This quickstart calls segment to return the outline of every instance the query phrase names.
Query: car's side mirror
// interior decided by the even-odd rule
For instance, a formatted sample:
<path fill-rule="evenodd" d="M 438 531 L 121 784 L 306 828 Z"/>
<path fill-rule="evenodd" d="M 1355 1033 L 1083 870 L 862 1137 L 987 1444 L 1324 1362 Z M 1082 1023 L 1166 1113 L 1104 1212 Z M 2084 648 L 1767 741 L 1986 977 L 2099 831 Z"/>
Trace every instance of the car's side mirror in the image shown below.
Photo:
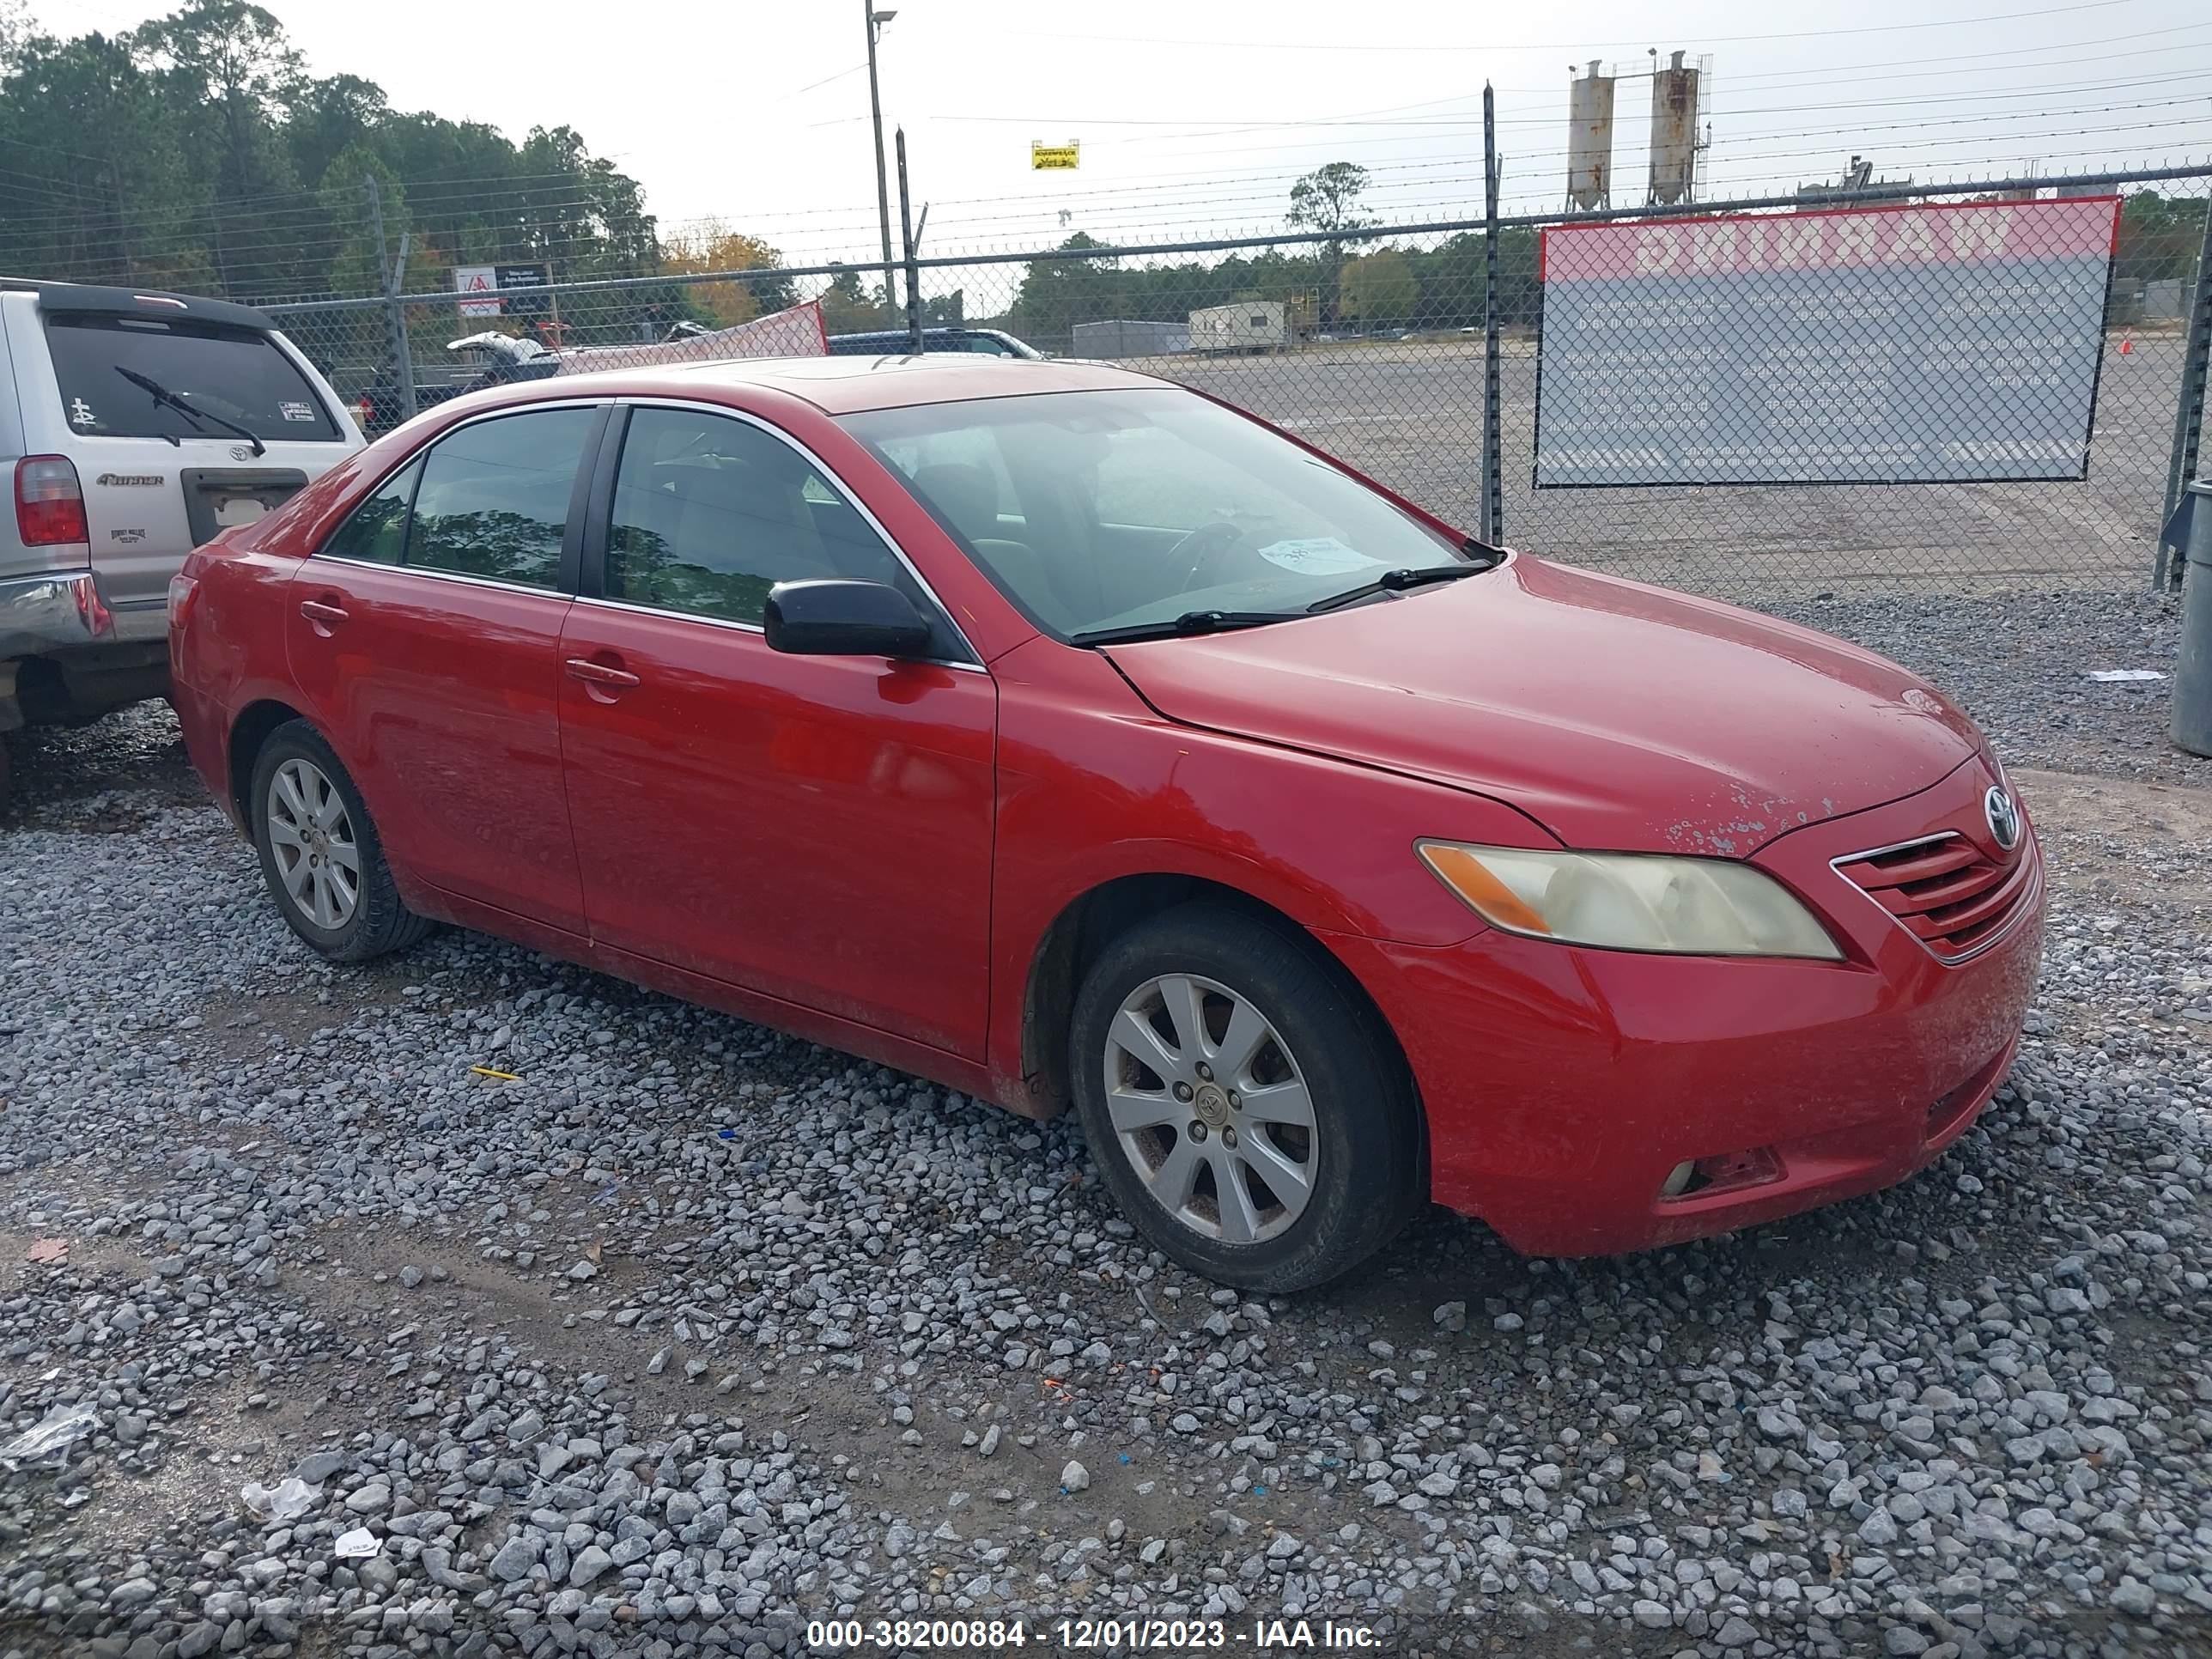
<path fill-rule="evenodd" d="M 764 605 L 765 641 L 772 649 L 787 653 L 912 658 L 927 654 L 932 640 L 929 623 L 906 595 L 883 583 L 851 579 L 820 579 L 779 582 L 771 588 Z"/>

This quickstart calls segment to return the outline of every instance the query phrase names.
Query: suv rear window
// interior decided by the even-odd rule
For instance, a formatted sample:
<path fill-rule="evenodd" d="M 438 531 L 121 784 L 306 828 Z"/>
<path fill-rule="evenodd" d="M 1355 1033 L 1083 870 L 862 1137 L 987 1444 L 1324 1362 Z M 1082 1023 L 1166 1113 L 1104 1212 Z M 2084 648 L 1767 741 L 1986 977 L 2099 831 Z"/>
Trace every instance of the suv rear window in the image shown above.
<path fill-rule="evenodd" d="M 247 428 L 265 441 L 339 441 L 341 433 L 313 386 L 266 333 L 182 319 L 173 320 L 62 313 L 46 318 L 47 337 L 64 415 L 73 433 L 84 436 L 236 438 L 213 421 L 203 422 L 154 399 L 150 393 L 115 372 L 126 368 L 212 414 Z"/>

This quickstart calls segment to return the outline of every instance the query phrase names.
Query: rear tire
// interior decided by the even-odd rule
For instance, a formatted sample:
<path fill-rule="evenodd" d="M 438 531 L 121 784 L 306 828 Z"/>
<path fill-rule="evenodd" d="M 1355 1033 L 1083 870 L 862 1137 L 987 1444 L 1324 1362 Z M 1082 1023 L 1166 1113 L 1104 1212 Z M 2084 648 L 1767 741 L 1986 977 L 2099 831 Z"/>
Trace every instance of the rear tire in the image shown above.
<path fill-rule="evenodd" d="M 326 741 L 306 721 L 295 720 L 274 729 L 256 755 L 247 801 L 248 819 L 266 884 L 289 927 L 316 951 L 333 962 L 362 963 L 419 942 L 432 925 L 402 904 L 372 820 L 358 790 Z"/>
<path fill-rule="evenodd" d="M 1070 1048 L 1073 1091 L 1093 1157 L 1128 1219 L 1154 1247 L 1195 1273 L 1240 1289 L 1273 1292 L 1304 1290 L 1338 1278 L 1374 1256 L 1399 1233 L 1420 1206 L 1419 1115 L 1407 1073 L 1375 1014 L 1308 939 L 1229 906 L 1203 902 L 1177 907 L 1113 939 L 1087 970 L 1074 1004 Z"/>

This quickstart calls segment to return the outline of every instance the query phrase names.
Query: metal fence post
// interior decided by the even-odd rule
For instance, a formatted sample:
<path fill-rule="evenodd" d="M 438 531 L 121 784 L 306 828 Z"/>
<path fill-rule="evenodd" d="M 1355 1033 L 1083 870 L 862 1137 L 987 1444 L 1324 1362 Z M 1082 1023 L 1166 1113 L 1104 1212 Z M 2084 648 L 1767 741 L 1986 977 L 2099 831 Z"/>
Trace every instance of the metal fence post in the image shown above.
<path fill-rule="evenodd" d="M 2212 756 L 2212 480 L 2200 479 L 2186 483 L 2179 499 L 2185 509 L 2170 515 L 2162 530 L 2162 545 L 2168 541 L 2180 550 L 2180 560 L 2194 568 L 2184 582 L 2182 626 L 2172 689 L 2169 732 L 2175 745 L 2198 756 Z"/>
<path fill-rule="evenodd" d="M 378 281 L 385 297 L 386 348 L 393 381 L 398 395 L 403 418 L 411 418 L 418 408 L 404 307 L 399 298 L 404 284 L 405 238 L 399 268 L 395 270 L 388 257 L 380 202 L 380 191 L 376 177 L 372 173 L 365 175 L 377 252 Z"/>
<path fill-rule="evenodd" d="M 1485 199 L 1485 376 L 1480 538 L 1486 544 L 1497 545 L 1504 533 L 1502 520 L 1502 447 L 1500 376 L 1500 325 L 1498 313 L 1499 169 L 1496 149 L 1493 88 L 1486 82 L 1483 103 L 1486 181 Z"/>
<path fill-rule="evenodd" d="M 905 259 L 908 323 L 913 355 L 922 355 L 926 348 L 920 295 L 917 250 L 911 218 L 906 148 L 902 127 L 895 133 L 902 234 Z M 887 298 L 891 278 L 887 270 L 885 278 Z"/>
<path fill-rule="evenodd" d="M 2212 198 L 2208 198 L 2203 236 L 2198 255 L 2194 296 L 2190 313 L 2167 481 L 2160 520 L 2162 526 L 2172 520 L 2185 489 L 2195 476 L 2201 442 L 2203 405 L 2207 389 L 2207 357 L 2212 351 Z M 2154 586 L 2179 584 L 2187 567 L 2179 547 L 2170 547 L 2162 530 L 2154 576 Z"/>

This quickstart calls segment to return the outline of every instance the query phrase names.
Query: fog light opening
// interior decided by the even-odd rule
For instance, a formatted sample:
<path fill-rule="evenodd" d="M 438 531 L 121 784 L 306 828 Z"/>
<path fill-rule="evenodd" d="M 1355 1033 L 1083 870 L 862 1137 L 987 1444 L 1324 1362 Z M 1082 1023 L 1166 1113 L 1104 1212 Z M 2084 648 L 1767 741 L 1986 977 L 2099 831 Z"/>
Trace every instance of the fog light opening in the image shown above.
<path fill-rule="evenodd" d="M 1759 1148 L 1682 1162 L 1671 1170 L 1659 1191 L 1662 1202 L 1701 1196 L 1762 1184 L 1779 1178 L 1782 1173 L 1779 1158 L 1771 1148 Z"/>

